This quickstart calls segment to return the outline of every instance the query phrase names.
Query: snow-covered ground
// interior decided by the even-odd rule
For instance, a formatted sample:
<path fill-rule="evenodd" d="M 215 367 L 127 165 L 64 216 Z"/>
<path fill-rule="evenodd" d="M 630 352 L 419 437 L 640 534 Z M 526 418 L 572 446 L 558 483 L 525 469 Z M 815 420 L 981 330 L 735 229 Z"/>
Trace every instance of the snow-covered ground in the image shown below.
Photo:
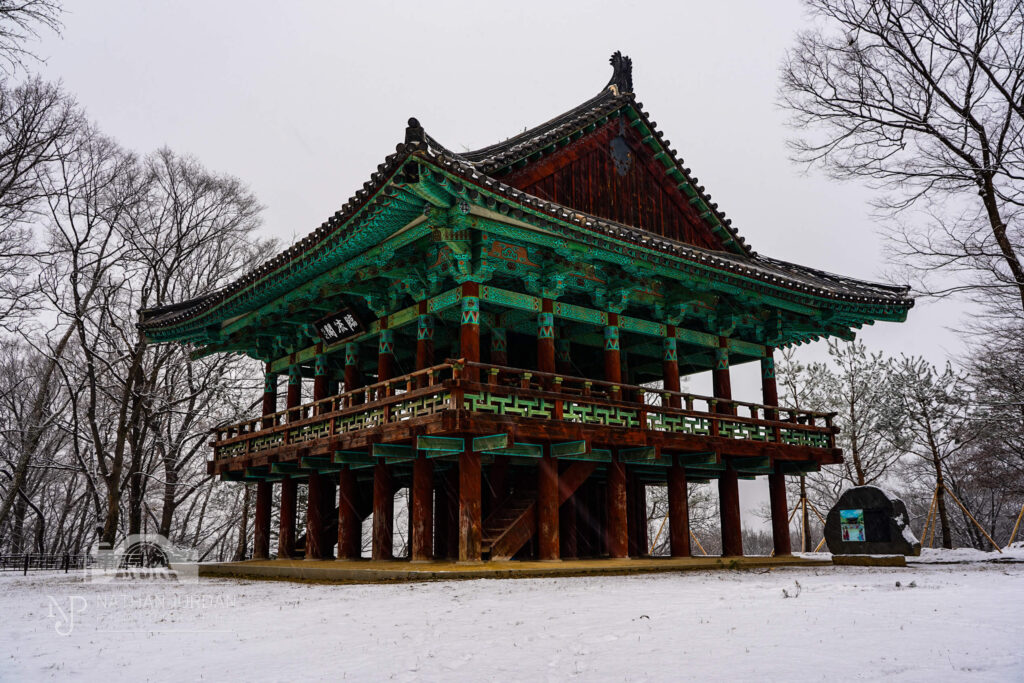
<path fill-rule="evenodd" d="M 72 574 L 0 575 L 0 681 L 68 680 L 440 680 L 783 680 L 1024 680 L 1024 564 L 973 563 L 952 565 L 920 564 L 903 569 L 832 568 L 702 572 L 627 577 L 467 581 L 389 585 L 323 585 L 215 580 L 176 584 L 152 580 L 110 584 L 86 583 Z"/>

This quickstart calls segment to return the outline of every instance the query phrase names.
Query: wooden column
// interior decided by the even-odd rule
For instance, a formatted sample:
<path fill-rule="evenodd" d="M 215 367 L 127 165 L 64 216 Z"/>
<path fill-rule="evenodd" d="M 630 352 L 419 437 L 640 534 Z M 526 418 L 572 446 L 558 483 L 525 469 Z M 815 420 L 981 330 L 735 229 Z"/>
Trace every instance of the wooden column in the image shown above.
<path fill-rule="evenodd" d="M 377 560 L 393 560 L 393 528 L 394 506 L 394 492 L 391 467 L 379 461 L 374 467 L 373 500 L 372 559 Z"/>
<path fill-rule="evenodd" d="M 459 456 L 459 482 L 458 495 L 459 531 L 458 556 L 459 562 L 477 562 L 481 560 L 482 525 L 481 494 L 481 472 L 480 455 L 472 450 L 472 439 L 467 437 L 464 450 Z"/>
<path fill-rule="evenodd" d="M 670 552 L 672 557 L 687 557 L 691 555 L 689 531 L 687 484 L 685 468 L 674 460 L 669 469 L 668 476 L 668 492 Z"/>
<path fill-rule="evenodd" d="M 253 559 L 269 559 L 270 534 L 272 495 L 272 483 L 265 481 L 259 481 L 256 488 L 256 502 L 254 520 L 254 542 Z"/>
<path fill-rule="evenodd" d="M 614 313 L 608 313 L 608 324 L 604 329 L 604 358 L 605 380 L 617 384 L 622 382 L 618 319 L 618 315 Z"/>
<path fill-rule="evenodd" d="M 345 345 L 344 366 L 344 389 L 346 392 L 354 390 L 362 386 L 362 381 L 361 374 L 359 370 L 359 348 L 357 343 L 349 343 Z"/>
<path fill-rule="evenodd" d="M 419 304 L 419 313 L 417 322 L 416 370 L 422 370 L 432 366 L 434 362 L 434 348 L 433 341 L 435 328 L 433 316 L 427 314 L 427 302 L 422 300 Z M 417 386 L 422 387 L 427 386 L 429 378 L 422 376 L 417 379 Z"/>
<path fill-rule="evenodd" d="M 731 399 L 731 382 L 729 368 L 728 338 L 719 335 L 719 346 L 715 350 L 715 367 L 713 371 L 713 394 L 715 398 L 724 399 L 719 401 L 717 407 L 717 412 L 725 414 L 734 414 L 731 402 L 727 399 Z"/>
<path fill-rule="evenodd" d="M 718 480 L 722 545 L 722 556 L 743 556 L 741 515 L 737 471 L 729 464 Z M 715 398 L 719 399 L 716 409 L 721 414 L 734 414 L 734 409 L 731 403 L 731 382 L 729 368 L 728 338 L 719 336 L 719 346 L 715 351 L 715 368 L 713 372 L 713 388 Z"/>
<path fill-rule="evenodd" d="M 302 382 L 301 367 L 296 364 L 289 365 L 288 378 L 288 383 L 286 401 L 286 407 L 289 409 L 297 407 L 301 404 Z M 289 410 L 288 415 L 289 422 L 299 419 L 299 415 L 298 411 Z"/>
<path fill-rule="evenodd" d="M 620 461 L 617 452 L 608 466 L 607 482 L 606 531 L 606 541 L 608 553 L 612 558 L 624 558 L 628 556 L 628 540 L 626 480 L 625 465 Z"/>
<path fill-rule="evenodd" d="M 347 466 L 339 472 L 338 533 L 338 547 L 337 556 L 339 560 L 347 560 L 358 559 L 361 555 L 362 536 L 361 521 L 358 512 L 358 493 L 356 477 L 351 468 Z"/>
<path fill-rule="evenodd" d="M 460 356 L 467 361 L 474 362 L 480 362 L 480 317 L 479 284 L 474 282 L 465 282 L 461 286 L 460 344 Z M 468 368 L 465 373 L 467 381 L 478 381 L 479 373 L 477 368 Z"/>
<path fill-rule="evenodd" d="M 555 365 L 557 373 L 565 375 L 572 375 L 571 344 L 568 327 L 563 326 L 559 330 L 558 338 L 555 341 Z"/>
<path fill-rule="evenodd" d="M 768 477 L 770 504 L 772 519 L 773 547 L 776 556 L 786 556 L 791 554 L 791 546 L 785 476 L 780 469 L 779 464 L 775 462 L 773 471 Z M 765 356 L 761 358 L 762 396 L 762 403 L 767 406 L 778 406 L 778 393 L 773 353 L 774 349 L 768 345 L 765 351 Z M 765 418 L 769 420 L 779 420 L 778 410 L 766 410 Z"/>
<path fill-rule="evenodd" d="M 327 355 L 323 354 L 318 354 L 315 358 L 314 375 L 313 396 L 314 402 L 330 396 L 330 377 L 328 373 Z M 325 404 L 318 407 L 315 414 L 329 412 L 329 406 Z"/>
<path fill-rule="evenodd" d="M 295 555 L 296 529 L 297 494 L 298 480 L 287 478 L 281 481 L 279 528 L 278 558 L 291 558 Z"/>
<path fill-rule="evenodd" d="M 262 415 L 267 416 L 272 415 L 277 412 L 277 377 L 276 373 L 271 372 L 271 365 L 267 362 L 265 373 L 265 380 L 262 404 Z M 268 418 L 262 421 L 262 428 L 267 429 L 274 426 L 273 420 Z"/>
<path fill-rule="evenodd" d="M 722 556 L 743 556 L 743 550 L 740 502 L 738 487 L 738 474 L 731 464 L 721 474 L 718 481 L 718 486 L 720 502 L 720 519 L 722 539 Z"/>
<path fill-rule="evenodd" d="M 770 505 L 772 520 L 773 547 L 776 556 L 786 556 L 791 554 L 791 545 L 789 525 L 787 503 L 785 475 L 778 469 L 780 465 L 776 464 L 775 469 L 768 477 Z"/>
<path fill-rule="evenodd" d="M 537 368 L 538 372 L 554 373 L 556 368 L 555 361 L 555 349 L 553 303 L 552 299 L 544 298 L 541 301 L 542 310 L 537 317 Z M 545 384 L 550 386 L 550 381 Z"/>
<path fill-rule="evenodd" d="M 321 560 L 329 554 L 325 546 L 325 529 L 327 520 L 324 515 L 327 497 L 327 488 L 324 481 L 325 475 L 317 474 L 311 474 L 308 479 L 305 557 L 309 560 Z"/>
<path fill-rule="evenodd" d="M 416 458 L 413 465 L 413 480 L 410 492 L 411 532 L 411 549 L 410 556 L 412 561 L 428 561 L 433 559 L 433 501 L 432 496 L 433 462 L 420 453 Z"/>
<path fill-rule="evenodd" d="M 378 382 L 388 381 L 394 377 L 394 371 L 395 361 L 394 354 L 395 350 L 394 331 L 390 329 L 380 329 L 378 349 Z M 387 318 L 381 318 L 381 325 L 386 324 Z"/>
<path fill-rule="evenodd" d="M 538 543 L 538 560 L 551 561 L 560 559 L 559 534 L 559 496 L 558 461 L 550 456 L 550 446 L 546 446 L 544 455 L 538 462 L 538 488 L 537 511 Z"/>
<path fill-rule="evenodd" d="M 680 377 L 678 365 L 677 343 L 675 335 L 676 331 L 674 326 L 668 324 L 666 337 L 662 341 L 663 363 L 663 382 L 665 390 L 675 392 L 680 392 Z M 669 396 L 668 405 L 675 408 L 682 408 L 680 396 Z"/>
<path fill-rule="evenodd" d="M 490 347 L 490 363 L 494 365 L 508 366 L 507 339 L 507 333 L 505 328 L 491 328 Z"/>

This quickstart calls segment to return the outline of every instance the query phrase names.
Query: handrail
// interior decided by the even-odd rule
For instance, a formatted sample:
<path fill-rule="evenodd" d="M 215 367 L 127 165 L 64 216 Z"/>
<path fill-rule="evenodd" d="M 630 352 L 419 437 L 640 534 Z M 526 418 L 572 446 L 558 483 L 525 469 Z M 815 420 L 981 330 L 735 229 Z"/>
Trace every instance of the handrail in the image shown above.
<path fill-rule="evenodd" d="M 560 408 L 564 400 L 590 403 L 588 399 L 623 408 L 634 408 L 641 411 L 702 418 L 736 423 L 762 425 L 774 430 L 778 441 L 778 430 L 798 428 L 802 431 L 835 434 L 840 430 L 831 423 L 836 414 L 718 398 L 628 384 L 449 358 L 442 363 L 386 380 L 212 430 L 215 439 L 212 445 L 226 446 L 255 437 L 303 427 L 337 417 L 388 407 L 399 402 L 456 388 L 459 396 L 466 389 L 484 389 L 510 393 L 527 391 L 538 397 L 555 401 Z M 661 397 L 661 404 L 645 402 L 648 393 Z M 744 407 L 750 411 L 750 417 L 737 414 L 734 407 Z M 706 402 L 707 411 L 695 409 L 694 402 Z M 670 405 L 669 398 L 678 398 L 680 406 Z M 449 379 L 442 378 L 446 371 L 452 371 Z M 825 425 L 815 424 L 818 418 L 824 419 Z M 482 372 L 466 373 L 467 367 Z M 519 378 L 513 385 L 506 383 L 513 378 Z M 779 419 L 785 413 L 789 419 Z"/>
<path fill-rule="evenodd" d="M 727 403 L 734 406 L 780 411 L 829 420 L 833 419 L 838 413 L 797 409 L 779 405 L 770 405 L 732 399 L 719 398 L 662 389 L 653 389 L 649 387 L 585 378 L 558 373 L 551 373 L 521 368 L 490 364 L 480 362 L 448 359 L 448 363 L 459 363 L 467 367 L 482 369 L 494 369 L 501 373 L 529 374 L 531 378 L 561 379 L 563 384 L 567 380 L 588 384 L 592 387 L 606 387 L 634 393 L 653 393 L 658 395 L 711 403 Z"/>

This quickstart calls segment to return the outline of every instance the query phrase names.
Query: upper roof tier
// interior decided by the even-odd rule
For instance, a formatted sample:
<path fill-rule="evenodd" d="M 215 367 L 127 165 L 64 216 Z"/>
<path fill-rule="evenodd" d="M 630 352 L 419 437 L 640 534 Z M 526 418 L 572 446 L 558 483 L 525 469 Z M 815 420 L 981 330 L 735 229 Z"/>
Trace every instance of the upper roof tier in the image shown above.
<path fill-rule="evenodd" d="M 758 255 L 743 240 L 634 98 L 630 59 L 617 52 L 612 57 L 613 75 L 605 89 L 575 108 L 504 141 L 471 152 L 455 153 L 427 134 L 416 119 L 410 119 L 404 139 L 356 194 L 314 232 L 241 278 L 197 299 L 141 312 L 140 327 L 158 339 L 198 340 L 189 330 L 206 329 L 250 311 L 345 262 L 381 239 L 381 231 L 366 228 L 387 221 L 390 235 L 438 206 L 424 183 L 432 183 L 498 217 L 506 217 L 584 244 L 606 244 L 624 253 L 644 255 L 702 277 L 725 278 L 744 288 L 753 288 L 819 308 L 830 303 L 856 312 L 864 319 L 903 319 L 914 301 L 907 296 L 909 288 L 861 281 Z"/>

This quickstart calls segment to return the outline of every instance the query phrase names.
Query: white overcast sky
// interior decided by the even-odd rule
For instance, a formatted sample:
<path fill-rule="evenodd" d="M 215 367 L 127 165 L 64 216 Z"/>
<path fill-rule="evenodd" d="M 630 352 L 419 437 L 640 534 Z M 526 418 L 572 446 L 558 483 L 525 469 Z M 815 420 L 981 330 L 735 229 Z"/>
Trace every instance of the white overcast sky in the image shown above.
<path fill-rule="evenodd" d="M 882 279 L 888 270 L 879 224 L 871 218 L 870 192 L 855 184 L 834 182 L 795 166 L 787 159 L 785 113 L 777 107 L 778 69 L 786 49 L 809 20 L 797 0 L 641 3 L 637 2 L 387 2 L 94 0 L 68 3 L 63 37 L 45 37 L 37 49 L 48 61 L 40 70 L 72 91 L 103 130 L 140 154 L 165 145 L 248 182 L 266 207 L 264 230 L 288 243 L 314 229 L 346 201 L 402 138 L 407 118 L 416 115 L 429 133 L 453 150 L 476 148 L 510 136 L 562 112 L 597 93 L 610 77 L 609 56 L 617 48 L 634 59 L 634 90 L 654 120 L 753 248 L 764 254 L 863 279 Z M 867 345 L 892 353 L 923 354 L 937 364 L 960 352 L 963 344 L 949 328 L 960 321 L 964 312 L 954 304 L 918 302 L 905 324 L 881 323 L 860 333 Z M 734 369 L 737 399 L 759 399 L 755 366 Z M 823 357 L 826 345 L 820 341 L 801 354 L 808 360 Z M 710 392 L 709 380 L 690 382 L 690 391 Z"/>

